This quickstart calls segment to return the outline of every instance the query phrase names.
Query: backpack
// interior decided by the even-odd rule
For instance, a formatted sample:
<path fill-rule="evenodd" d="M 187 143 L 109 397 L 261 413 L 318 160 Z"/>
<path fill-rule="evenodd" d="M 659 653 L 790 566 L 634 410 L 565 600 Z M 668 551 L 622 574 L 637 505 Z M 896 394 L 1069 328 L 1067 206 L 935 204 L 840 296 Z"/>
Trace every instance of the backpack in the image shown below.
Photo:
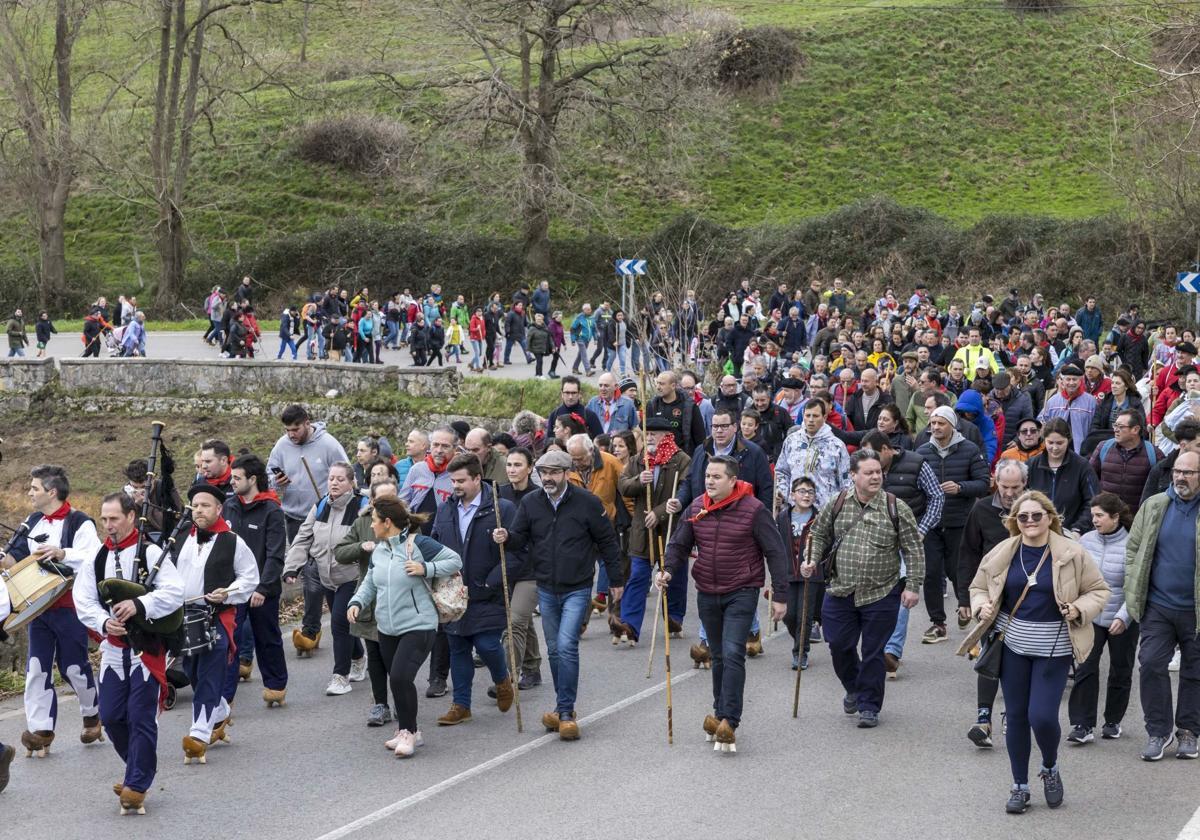
<path fill-rule="evenodd" d="M 1143 440 L 1142 442 L 1146 452 L 1150 468 L 1155 467 L 1157 460 L 1157 454 L 1153 445 L 1148 441 Z M 1099 451 L 1099 460 L 1102 466 L 1104 460 L 1113 447 L 1116 443 L 1115 439 L 1108 439 L 1101 444 Z"/>

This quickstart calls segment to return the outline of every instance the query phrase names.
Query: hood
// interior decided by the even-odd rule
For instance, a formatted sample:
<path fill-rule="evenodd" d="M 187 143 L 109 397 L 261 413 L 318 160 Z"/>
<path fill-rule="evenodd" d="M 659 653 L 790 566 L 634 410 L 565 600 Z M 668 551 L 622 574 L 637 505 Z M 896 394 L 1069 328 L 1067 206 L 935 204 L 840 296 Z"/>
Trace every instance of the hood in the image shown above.
<path fill-rule="evenodd" d="M 943 448 L 936 439 L 931 434 L 929 442 L 940 457 L 945 458 L 955 446 L 966 438 L 957 430 L 955 430 L 950 440 Z"/>
<path fill-rule="evenodd" d="M 982 416 L 984 413 L 984 407 L 981 393 L 972 389 L 966 389 L 959 398 L 955 407 L 956 411 L 970 411 Z"/>

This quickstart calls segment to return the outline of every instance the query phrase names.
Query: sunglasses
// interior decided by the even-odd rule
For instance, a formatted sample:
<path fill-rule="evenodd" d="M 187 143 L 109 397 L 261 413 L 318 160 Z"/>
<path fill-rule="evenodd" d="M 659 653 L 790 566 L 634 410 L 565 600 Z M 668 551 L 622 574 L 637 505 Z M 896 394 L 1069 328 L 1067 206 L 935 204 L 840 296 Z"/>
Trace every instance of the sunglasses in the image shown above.
<path fill-rule="evenodd" d="M 1017 515 L 1017 521 L 1022 524 L 1035 523 L 1041 522 L 1045 515 L 1044 511 L 1037 511 L 1030 513 L 1021 513 Z"/>

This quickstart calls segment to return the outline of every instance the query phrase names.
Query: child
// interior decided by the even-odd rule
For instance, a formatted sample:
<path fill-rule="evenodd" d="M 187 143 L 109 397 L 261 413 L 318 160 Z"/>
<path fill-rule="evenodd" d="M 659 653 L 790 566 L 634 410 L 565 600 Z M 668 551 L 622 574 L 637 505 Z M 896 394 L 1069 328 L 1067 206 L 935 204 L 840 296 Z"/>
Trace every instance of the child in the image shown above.
<path fill-rule="evenodd" d="M 457 366 L 461 361 L 461 347 L 463 340 L 463 332 L 461 324 L 456 320 L 452 319 L 449 324 L 446 348 L 446 361 L 449 362 L 452 358 Z"/>
<path fill-rule="evenodd" d="M 45 356 L 46 347 L 50 340 L 51 334 L 57 333 L 57 330 L 53 324 L 47 311 L 44 310 L 39 313 L 35 328 L 37 343 L 37 357 L 40 358 Z"/>
<path fill-rule="evenodd" d="M 743 438 L 765 449 L 762 439 L 759 435 L 761 422 L 761 414 L 754 409 L 747 408 L 741 414 L 739 420 L 740 430 Z"/>
<path fill-rule="evenodd" d="M 809 532 L 818 512 L 815 503 L 815 483 L 809 477 L 799 477 L 793 481 L 791 489 L 792 506 L 779 511 L 777 525 L 792 558 L 789 576 L 789 590 L 787 608 L 784 621 L 793 638 L 792 669 L 807 670 L 814 624 L 819 622 L 819 608 L 825 588 L 821 564 L 809 580 L 807 618 L 808 625 L 802 652 L 800 642 L 801 601 L 804 589 L 804 579 L 800 573 L 800 564 L 804 562 Z"/>

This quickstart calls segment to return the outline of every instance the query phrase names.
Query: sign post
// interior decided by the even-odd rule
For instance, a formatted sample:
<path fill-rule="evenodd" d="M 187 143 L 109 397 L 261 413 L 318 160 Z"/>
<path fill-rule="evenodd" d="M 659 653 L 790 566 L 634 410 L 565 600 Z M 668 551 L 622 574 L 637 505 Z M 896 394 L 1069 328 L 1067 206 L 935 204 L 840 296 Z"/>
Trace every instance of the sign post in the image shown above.
<path fill-rule="evenodd" d="M 1177 275 L 1177 291 L 1188 293 L 1196 294 L 1196 306 L 1195 319 L 1196 323 L 1200 323 L 1200 270 L 1187 272 L 1179 272 Z"/>
<path fill-rule="evenodd" d="M 636 277 L 646 275 L 647 260 L 642 259 L 616 259 L 615 264 L 616 273 L 621 279 L 621 307 L 626 313 L 628 318 L 634 306 L 636 294 Z"/>

